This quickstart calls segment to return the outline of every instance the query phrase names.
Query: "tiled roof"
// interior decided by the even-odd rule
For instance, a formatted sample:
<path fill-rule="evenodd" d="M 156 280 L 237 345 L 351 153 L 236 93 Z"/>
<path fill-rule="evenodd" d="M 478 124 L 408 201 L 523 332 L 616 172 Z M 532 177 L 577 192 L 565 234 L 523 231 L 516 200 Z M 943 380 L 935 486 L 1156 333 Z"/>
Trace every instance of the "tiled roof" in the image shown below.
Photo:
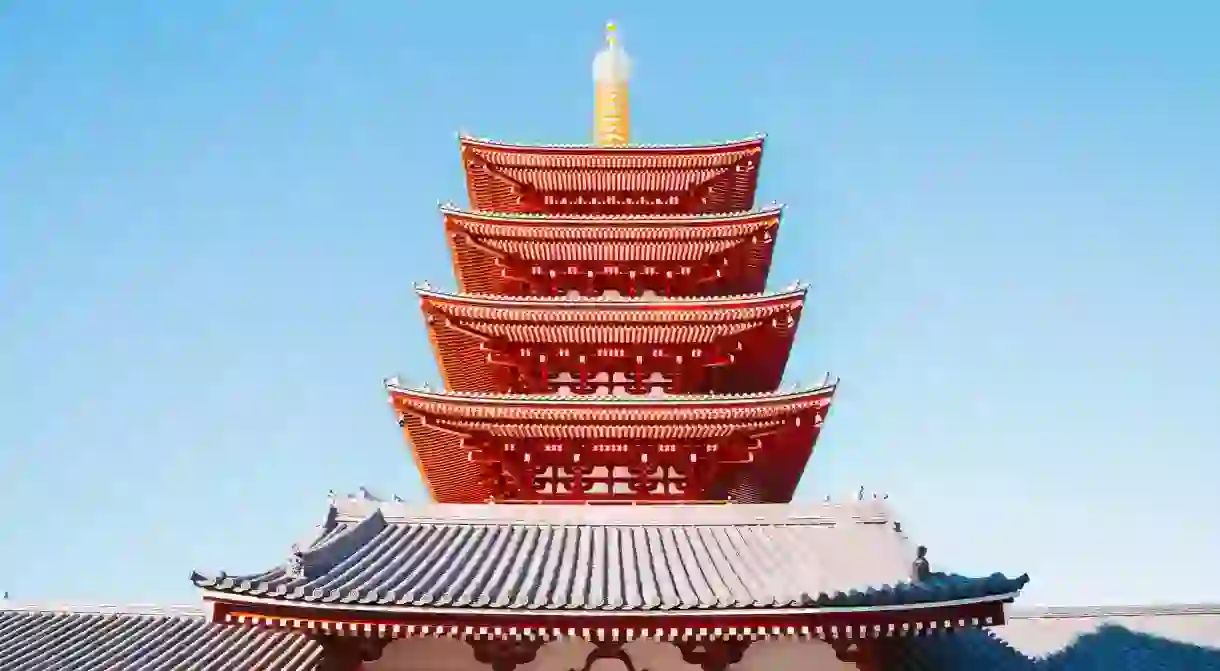
<path fill-rule="evenodd" d="M 534 147 L 501 144 L 462 138 L 460 144 L 472 206 L 476 209 L 509 212 L 531 211 L 539 205 L 581 212 L 598 212 L 609 206 L 623 206 L 632 211 L 681 209 L 681 196 L 700 190 L 703 196 L 694 204 L 699 213 L 744 211 L 752 208 L 764 143 L 762 138 L 718 145 L 662 148 L 630 147 Z M 528 193 L 539 195 L 542 201 L 525 202 L 522 197 Z"/>
<path fill-rule="evenodd" d="M 1062 608 L 1012 610 L 1005 625 L 985 631 L 958 631 L 951 634 L 904 639 L 897 671 L 1220 671 L 1220 604 L 1173 606 Z"/>
<path fill-rule="evenodd" d="M 0 669 L 7 671 L 112 671 L 117 669 L 147 671 L 258 669 L 262 671 L 305 671 L 315 669 L 322 652 L 321 647 L 300 633 L 238 626 L 208 624 L 197 608 L 22 606 L 0 603 Z"/>
<path fill-rule="evenodd" d="M 789 502 L 813 450 L 836 387 L 831 381 L 811 390 L 763 394 L 706 395 L 628 394 L 615 390 L 586 395 L 572 393 L 534 394 L 487 394 L 409 389 L 392 380 L 386 382 L 391 402 L 434 500 L 449 503 L 533 499 L 565 492 L 553 489 L 555 474 L 567 478 L 573 466 L 630 468 L 645 463 L 654 476 L 660 468 L 684 478 L 694 471 L 691 464 L 720 464 L 712 471 L 696 471 L 689 490 L 679 492 L 655 482 L 648 496 L 719 499 L 729 496 L 742 503 Z M 610 488 L 585 493 L 598 498 L 622 498 L 629 493 Z M 472 445 L 463 441 L 462 435 L 484 436 L 475 460 L 471 458 Z M 622 450 L 619 446 L 633 443 L 639 451 Z M 588 450 L 574 440 L 587 441 Z"/>
<path fill-rule="evenodd" d="M 195 584 L 212 592 L 320 604 L 359 604 L 374 607 L 424 607 L 681 613 L 723 609 L 857 607 L 1010 597 L 1024 586 L 1026 578 L 1009 579 L 1001 575 L 978 579 L 942 574 L 920 585 L 908 581 L 913 552 L 880 502 L 802 506 L 780 505 L 597 506 L 390 504 L 364 499 L 337 501 L 320 540 L 301 554 L 298 572 L 287 563 L 260 575 L 195 577 Z"/>
<path fill-rule="evenodd" d="M 505 360 L 516 362 L 516 378 L 529 380 L 516 389 L 563 386 L 565 373 L 574 386 L 589 365 L 589 389 L 618 387 L 642 394 L 652 390 L 761 392 L 775 390 L 780 384 L 804 304 L 806 288 L 798 284 L 789 290 L 762 295 L 692 299 L 640 298 L 524 298 L 446 293 L 417 287 L 445 385 L 452 390 L 490 393 L 509 390 L 504 371 Z M 719 367 L 716 375 L 698 376 L 679 384 L 689 359 L 697 365 Z M 659 379 L 646 380 L 654 372 Z"/>
<path fill-rule="evenodd" d="M 698 155 L 732 151 L 744 148 L 760 146 L 767 136 L 763 133 L 745 138 L 701 144 L 632 144 L 622 145 L 530 143 L 509 142 L 458 134 L 461 145 L 508 151 L 523 154 L 551 154 L 564 155 L 572 153 L 580 153 L 597 156 L 664 154 L 691 154 Z"/>
<path fill-rule="evenodd" d="M 7 671 L 111 671 L 116 668 L 149 671 L 235 669 L 314 671 L 322 650 L 299 633 L 206 623 L 198 607 L 20 605 L 0 603 L 0 669 Z M 986 631 L 959 630 L 948 634 L 904 639 L 897 671 L 1173 671 L 1214 671 L 1220 668 L 1220 605 L 1186 605 L 1182 606 L 1016 610 L 1010 614 L 1008 624 Z"/>
<path fill-rule="evenodd" d="M 1076 640 L 1096 633 L 1105 627 L 1121 627 L 1132 632 L 1220 650 L 1220 604 L 1126 607 L 1046 608 L 1016 610 L 1005 625 L 995 630 L 998 635 L 1031 657 L 1047 657 L 1070 647 Z"/>
<path fill-rule="evenodd" d="M 398 377 L 386 379 L 385 385 L 392 397 L 415 409 L 449 407 L 459 416 L 482 419 L 587 422 L 591 419 L 621 422 L 727 421 L 769 418 L 791 414 L 799 410 L 827 407 L 838 383 L 828 377 L 823 383 L 815 387 L 764 393 L 652 395 L 643 396 L 603 394 L 581 395 L 560 393 L 548 394 L 492 394 L 468 392 L 442 392 L 406 387 Z"/>
<path fill-rule="evenodd" d="M 722 226 L 747 224 L 751 222 L 775 223 L 784 210 L 783 206 L 774 202 L 764 207 L 721 213 L 679 214 L 559 214 L 502 212 L 467 209 L 453 203 L 445 202 L 438 205 L 443 216 L 452 218 L 473 231 L 482 234 L 493 233 L 501 236 L 502 226 L 523 226 L 533 229 L 549 230 L 558 240 L 593 235 L 608 239 L 630 239 L 644 234 L 651 239 L 653 230 L 660 234 L 689 239 L 716 237 Z M 537 237 L 538 232 L 519 234 L 529 237 Z"/>
<path fill-rule="evenodd" d="M 523 290 L 520 283 L 552 273 L 556 288 L 588 291 L 588 272 L 605 288 L 625 291 L 629 280 L 637 291 L 651 290 L 672 295 L 720 295 L 762 291 L 769 270 L 782 212 L 779 207 L 722 215 L 666 216 L 632 215 L 591 217 L 586 215 L 550 216 L 465 211 L 442 207 L 447 235 L 459 284 L 464 291 L 517 295 Z M 674 282 L 668 273 L 680 278 L 684 267 L 691 269 L 693 283 Z M 570 274 L 574 264 L 579 274 Z"/>

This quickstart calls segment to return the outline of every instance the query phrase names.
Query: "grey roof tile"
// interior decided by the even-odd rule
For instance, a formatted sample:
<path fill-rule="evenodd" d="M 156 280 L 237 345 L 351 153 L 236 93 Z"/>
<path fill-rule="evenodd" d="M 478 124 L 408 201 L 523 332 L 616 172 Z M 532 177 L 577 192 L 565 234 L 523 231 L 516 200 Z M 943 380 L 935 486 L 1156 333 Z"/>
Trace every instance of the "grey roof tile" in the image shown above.
<path fill-rule="evenodd" d="M 1080 638 L 1096 633 L 1105 627 L 1121 627 L 1129 631 L 1173 641 L 1220 650 L 1220 604 L 1125 607 L 1042 608 L 1014 610 L 1004 626 L 995 629 L 996 634 L 1027 655 L 1037 658 L 1045 657 L 1065 650 Z"/>
<path fill-rule="evenodd" d="M 592 506 L 409 504 L 382 502 L 366 494 L 337 501 L 328 519 L 339 529 L 321 529 L 318 540 L 301 553 L 298 570 L 288 564 L 251 577 L 194 575 L 194 583 L 206 590 L 292 601 L 410 607 L 520 608 L 564 610 L 667 611 L 762 607 L 859 606 L 940 601 L 1013 594 L 1025 584 L 1025 578 L 1010 579 L 1000 575 L 979 579 L 943 574 L 918 585 L 908 582 L 913 549 L 895 528 L 884 503 L 815 504 Z"/>
<path fill-rule="evenodd" d="M 1101 669 L 1108 671 L 1220 671 L 1220 605 L 1203 604 L 1183 606 L 1057 608 L 1025 609 L 1010 613 L 1007 624 L 984 631 L 957 631 L 950 634 L 903 639 L 895 671 L 1081 671 Z"/>
<path fill-rule="evenodd" d="M 246 669 L 265 671 L 312 671 L 322 655 L 321 647 L 300 633 L 230 625 L 208 624 L 198 610 L 181 608 L 138 608 L 104 607 L 83 608 L 5 605 L 0 610 L 0 669 L 7 671 L 111 671 L 115 669 L 138 669 L 142 671 L 202 671 Z"/>
<path fill-rule="evenodd" d="M 174 669 L 315 671 L 322 649 L 297 633 L 206 623 L 196 607 L 42 606 L 0 606 L 0 669 L 7 671 L 85 671 L 121 668 L 154 671 Z M 966 631 L 904 639 L 897 671 L 1038 671 L 1189 669 L 1196 671 L 1220 670 L 1220 605 L 1017 610 L 1006 625 L 987 631 Z"/>

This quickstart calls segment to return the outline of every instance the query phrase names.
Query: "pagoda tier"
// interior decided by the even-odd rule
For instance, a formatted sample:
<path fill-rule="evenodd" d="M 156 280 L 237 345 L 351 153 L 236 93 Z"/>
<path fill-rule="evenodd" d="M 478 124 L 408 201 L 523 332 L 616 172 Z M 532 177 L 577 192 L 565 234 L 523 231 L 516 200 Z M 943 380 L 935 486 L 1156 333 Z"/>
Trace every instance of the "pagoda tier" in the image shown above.
<path fill-rule="evenodd" d="M 762 137 L 722 144 L 679 146 L 534 146 L 509 144 L 462 137 L 460 144 L 472 209 L 499 212 L 567 214 L 695 214 L 745 211 L 753 207 L 764 142 Z"/>
<path fill-rule="evenodd" d="M 710 299 L 548 298 L 505 298 L 481 295 L 456 295 L 418 289 L 425 319 L 447 389 L 462 392 L 507 393 L 552 393 L 564 388 L 576 394 L 619 393 L 753 393 L 774 391 L 780 384 L 805 299 L 806 289 L 799 286 L 782 293 Z"/>
<path fill-rule="evenodd" d="M 501 395 L 451 393 L 409 389 L 387 380 L 389 396 L 434 501 L 445 503 L 467 503 L 487 501 L 700 501 L 781 502 L 790 501 L 812 451 L 835 390 L 834 383 L 798 392 L 731 396 L 701 395 Z"/>
<path fill-rule="evenodd" d="M 269 571 L 246 575 L 191 575 L 210 603 L 212 620 L 385 639 L 432 635 L 534 641 L 573 637 L 599 642 L 624 642 L 644 638 L 685 643 L 752 640 L 781 636 L 847 645 L 887 638 L 1003 624 L 1004 606 L 1029 580 L 996 574 L 978 578 L 929 571 L 921 581 L 911 582 L 910 561 L 914 549 L 881 502 L 787 506 L 689 505 L 619 506 L 423 505 L 383 502 L 364 493 L 335 500 L 312 540 Z"/>
<path fill-rule="evenodd" d="M 627 296 L 648 291 L 663 296 L 706 296 L 756 293 L 764 290 L 782 213 L 780 206 L 731 214 L 684 216 L 662 215 L 589 216 L 553 216 L 471 212 L 444 205 L 442 211 L 459 287 L 463 292 L 514 295 L 550 296 L 577 293 L 591 297 L 611 291 Z"/>

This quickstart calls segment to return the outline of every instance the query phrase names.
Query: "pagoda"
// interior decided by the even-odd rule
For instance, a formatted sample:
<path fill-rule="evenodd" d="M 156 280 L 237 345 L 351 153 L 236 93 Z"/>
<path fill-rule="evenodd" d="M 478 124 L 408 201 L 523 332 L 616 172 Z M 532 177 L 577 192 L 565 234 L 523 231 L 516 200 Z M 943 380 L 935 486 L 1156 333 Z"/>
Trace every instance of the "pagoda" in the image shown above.
<path fill-rule="evenodd" d="M 1028 580 L 996 575 L 974 578 L 935 571 L 925 548 L 912 546 L 882 500 L 793 504 L 792 499 L 834 399 L 836 382 L 779 390 L 807 296 L 804 285 L 766 289 L 783 210 L 754 203 L 765 144 L 762 137 L 709 145 L 649 146 L 630 144 L 629 61 L 611 25 L 605 47 L 594 59 L 595 142 L 587 146 L 528 146 L 461 137 L 459 145 L 470 205 L 444 205 L 440 212 L 456 275 L 456 289 L 415 288 L 445 389 L 411 386 L 396 378 L 386 380 L 386 393 L 433 501 L 419 505 L 366 492 L 333 498 L 316 533 L 268 571 L 249 575 L 193 574 L 212 622 L 301 632 L 323 649 L 319 668 L 337 671 L 398 669 L 588 670 L 611 662 L 627 671 L 902 668 L 906 641 L 923 635 L 954 636 L 1005 622 L 1005 609 Z"/>

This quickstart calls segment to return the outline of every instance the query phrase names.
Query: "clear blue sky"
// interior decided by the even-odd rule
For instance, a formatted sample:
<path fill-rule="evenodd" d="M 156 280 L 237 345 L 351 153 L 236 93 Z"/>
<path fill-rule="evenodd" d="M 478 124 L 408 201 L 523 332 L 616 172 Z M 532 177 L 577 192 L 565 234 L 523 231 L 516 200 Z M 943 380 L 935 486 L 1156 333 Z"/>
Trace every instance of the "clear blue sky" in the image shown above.
<path fill-rule="evenodd" d="M 0 377 L 6 391 L 0 403 L 0 588 L 23 600 L 191 601 L 190 569 L 260 570 L 285 558 L 290 544 L 323 518 L 327 490 L 371 489 L 421 499 L 420 483 L 380 387 L 383 376 L 437 379 L 411 283 L 453 284 L 435 203 L 465 200 L 455 132 L 529 142 L 586 142 L 591 116 L 590 62 L 606 19 L 616 19 L 635 61 L 634 130 L 638 142 L 700 142 L 769 133 L 760 198 L 789 204 L 772 277 L 775 287 L 802 279 L 814 287 L 787 379 L 813 382 L 829 369 L 845 381 L 801 489 L 806 498 L 884 490 L 939 569 L 1032 574 L 1025 603 L 1075 604 L 1218 600 L 1220 380 L 1220 10 L 1212 3 L 1055 2 L 731 3 L 539 3 L 239 1 L 171 2 L 21 0 L 0 4 Z"/>

